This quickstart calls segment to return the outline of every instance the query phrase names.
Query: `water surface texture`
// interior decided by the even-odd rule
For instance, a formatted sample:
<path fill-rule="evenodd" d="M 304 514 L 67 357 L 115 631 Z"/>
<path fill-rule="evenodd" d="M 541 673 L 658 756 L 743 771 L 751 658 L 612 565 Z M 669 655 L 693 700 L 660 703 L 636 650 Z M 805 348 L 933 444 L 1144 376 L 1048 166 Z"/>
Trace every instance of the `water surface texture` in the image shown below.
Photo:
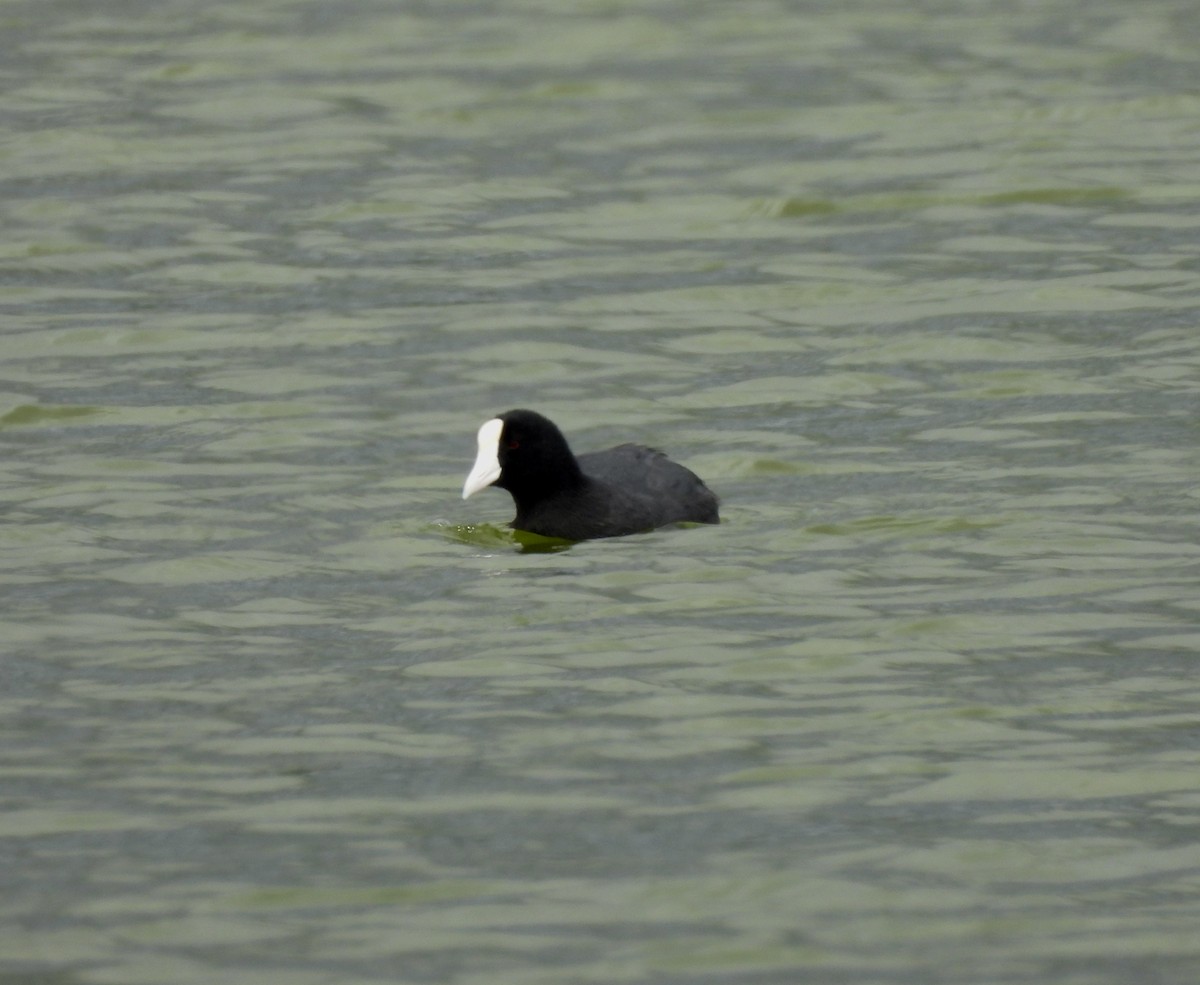
<path fill-rule="evenodd" d="M 0 982 L 4 985 L 796 985 L 1194 984 L 1200 956 L 1200 23 L 1193 0 L 998 2 L 302 2 L 10 0 L 1 5 L 0 270 Z M 502 491 L 459 499 L 480 421 L 515 405 L 541 409 L 585 451 L 632 439 L 663 447 L 722 495 L 724 524 L 524 553 L 504 529 L 512 506 Z"/>

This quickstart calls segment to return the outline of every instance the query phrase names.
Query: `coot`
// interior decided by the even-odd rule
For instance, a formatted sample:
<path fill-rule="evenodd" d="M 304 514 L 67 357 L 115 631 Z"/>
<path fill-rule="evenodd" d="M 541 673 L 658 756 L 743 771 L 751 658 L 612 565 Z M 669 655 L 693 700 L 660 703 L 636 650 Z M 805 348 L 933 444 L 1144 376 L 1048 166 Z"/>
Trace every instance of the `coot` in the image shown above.
<path fill-rule="evenodd" d="M 573 541 L 626 535 L 681 521 L 718 524 L 718 499 L 695 474 L 653 449 L 631 443 L 576 457 L 558 427 L 545 417 L 531 410 L 515 409 L 483 423 L 478 432 L 478 455 L 463 487 L 463 499 L 490 485 L 509 490 L 518 511 L 510 526 L 520 530 Z"/>

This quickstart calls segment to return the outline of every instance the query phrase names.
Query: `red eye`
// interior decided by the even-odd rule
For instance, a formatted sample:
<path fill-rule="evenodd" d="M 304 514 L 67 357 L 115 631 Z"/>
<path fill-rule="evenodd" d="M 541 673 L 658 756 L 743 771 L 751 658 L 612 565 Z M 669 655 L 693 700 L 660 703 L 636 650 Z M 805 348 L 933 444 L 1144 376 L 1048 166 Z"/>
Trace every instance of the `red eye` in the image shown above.
<path fill-rule="evenodd" d="M 506 442 L 507 446 L 511 450 L 515 450 L 519 448 L 520 444 L 518 440 L 514 438 L 515 439 L 510 439 Z"/>

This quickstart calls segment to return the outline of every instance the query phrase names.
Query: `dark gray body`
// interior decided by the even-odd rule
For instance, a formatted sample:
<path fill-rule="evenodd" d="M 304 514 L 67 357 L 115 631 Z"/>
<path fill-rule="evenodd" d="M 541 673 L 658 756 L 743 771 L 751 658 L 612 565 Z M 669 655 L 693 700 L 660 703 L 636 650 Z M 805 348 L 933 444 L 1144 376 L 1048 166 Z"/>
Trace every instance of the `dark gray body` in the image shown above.
<path fill-rule="evenodd" d="M 622 536 L 680 522 L 719 523 L 718 499 L 696 475 L 652 448 L 634 444 L 625 444 L 600 452 L 579 455 L 576 459 L 584 479 L 532 503 L 518 502 L 518 512 L 511 526 L 545 536 L 574 540 Z"/>

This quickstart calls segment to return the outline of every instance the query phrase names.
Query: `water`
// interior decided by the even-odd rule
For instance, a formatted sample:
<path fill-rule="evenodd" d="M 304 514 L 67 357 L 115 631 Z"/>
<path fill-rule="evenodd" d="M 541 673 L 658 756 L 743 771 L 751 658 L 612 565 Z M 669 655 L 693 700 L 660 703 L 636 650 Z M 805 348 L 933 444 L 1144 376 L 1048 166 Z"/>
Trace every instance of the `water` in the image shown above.
<path fill-rule="evenodd" d="M 1191 983 L 1200 953 L 1200 700 L 1194 675 L 1200 605 L 1196 169 L 1200 32 L 1185 2 L 905 5 L 760 3 L 152 4 L 5 3 L 0 460 L 0 674 L 0 981 L 17 985 L 484 983 Z M 503 492 L 458 499 L 480 420 L 520 404 L 552 415 L 582 451 L 633 439 L 667 448 L 722 495 L 724 524 L 523 554 L 502 528 L 512 512 Z"/>

